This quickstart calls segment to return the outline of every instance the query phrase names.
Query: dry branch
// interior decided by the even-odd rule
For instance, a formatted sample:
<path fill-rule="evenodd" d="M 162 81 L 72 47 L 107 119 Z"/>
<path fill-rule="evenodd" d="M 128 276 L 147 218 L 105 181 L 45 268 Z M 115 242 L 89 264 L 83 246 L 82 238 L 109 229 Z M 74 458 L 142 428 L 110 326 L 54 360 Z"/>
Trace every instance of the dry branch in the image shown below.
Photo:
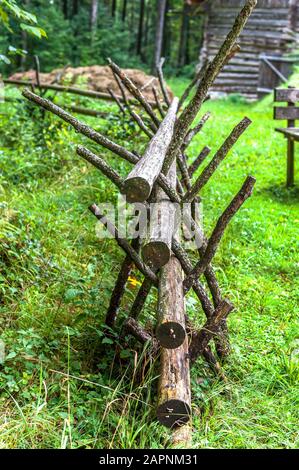
<path fill-rule="evenodd" d="M 163 73 L 163 66 L 165 59 L 166 58 L 161 58 L 157 66 L 157 73 L 159 82 L 163 97 L 165 102 L 168 107 L 170 106 L 171 101 L 168 94 L 167 89 L 164 78 Z"/>
<path fill-rule="evenodd" d="M 97 206 L 98 205 L 94 204 L 89 207 L 89 209 L 96 217 L 107 229 L 110 234 L 114 237 L 120 247 L 125 251 L 127 255 L 129 255 L 136 266 L 142 273 L 144 276 L 148 277 L 155 286 L 158 286 L 158 279 L 156 275 L 142 260 L 136 251 L 135 251 L 127 240 L 120 237 L 117 229 L 101 212 Z"/>
<path fill-rule="evenodd" d="M 140 159 L 135 154 L 127 150 L 123 147 L 115 143 L 96 131 L 91 127 L 80 121 L 73 116 L 69 113 L 49 100 L 37 95 L 33 93 L 28 89 L 24 89 L 22 93 L 24 97 L 56 115 L 61 118 L 66 122 L 70 124 L 76 131 L 84 135 L 99 144 L 132 163 L 136 163 Z"/>
<path fill-rule="evenodd" d="M 156 106 L 163 120 L 164 116 L 165 118 L 165 113 L 161 104 L 158 93 L 157 89 L 153 85 L 152 89 L 155 100 Z"/>
<path fill-rule="evenodd" d="M 115 99 L 108 93 L 100 92 L 92 90 L 86 90 L 74 87 L 54 84 L 44 83 L 40 83 L 39 88 L 46 90 L 53 90 L 59 92 L 63 92 L 91 98 L 100 99 L 111 101 Z M 18 86 L 31 87 L 29 86 L 38 87 L 38 82 L 32 82 L 20 80 L 10 79 L 5 79 L 2 81 L 6 84 L 9 84 Z M 156 105 L 155 101 L 151 101 L 148 105 L 155 107 Z M 116 95 L 119 101 L 123 101 L 123 96 Z M 129 102 L 136 105 L 136 101 L 131 99 Z"/>
<path fill-rule="evenodd" d="M 122 298 L 124 294 L 126 284 L 131 272 L 133 267 L 133 263 L 131 257 L 128 255 L 126 255 L 118 275 L 117 280 L 112 293 L 110 300 L 109 306 L 107 311 L 106 316 L 105 322 L 108 326 L 113 327 L 115 323 Z M 140 245 L 140 240 L 141 239 L 137 238 L 132 241 L 132 248 L 138 253 Z"/>
<path fill-rule="evenodd" d="M 145 278 L 141 286 L 140 287 L 136 297 L 134 301 L 130 312 L 129 317 L 136 319 L 138 318 L 143 308 L 147 298 L 152 286 L 152 282 L 147 278 Z"/>
<path fill-rule="evenodd" d="M 193 283 L 207 268 L 215 254 L 225 229 L 232 218 L 251 194 L 256 180 L 252 176 L 248 176 L 237 194 L 230 203 L 218 220 L 216 225 L 209 240 L 203 256 L 200 261 L 196 264 L 191 273 L 185 280 L 184 283 L 185 293 L 189 290 Z"/>
<path fill-rule="evenodd" d="M 238 139 L 243 133 L 251 123 L 251 121 L 249 118 L 245 117 L 233 130 L 224 142 L 216 153 L 211 161 L 198 178 L 190 190 L 184 195 L 183 200 L 185 202 L 190 202 L 196 197 L 198 193 L 208 181 L 223 160 L 231 149 Z"/>
<path fill-rule="evenodd" d="M 76 153 L 97 168 L 111 181 L 121 190 L 123 186 L 123 180 L 115 170 L 111 167 L 101 158 L 86 148 L 82 146 L 78 146 L 76 149 Z"/>
<path fill-rule="evenodd" d="M 210 112 L 206 112 L 200 120 L 198 124 L 193 128 L 189 130 L 186 136 L 184 141 L 183 148 L 186 149 L 189 145 L 194 137 L 200 132 L 205 124 L 211 116 L 211 114 Z"/>
<path fill-rule="evenodd" d="M 193 175 L 197 170 L 201 164 L 209 154 L 211 150 L 208 146 L 205 146 L 199 154 L 195 159 L 191 165 L 190 165 L 188 170 L 190 178 L 193 176 Z"/>
<path fill-rule="evenodd" d="M 107 89 L 111 97 L 116 103 L 122 113 L 125 114 L 125 109 L 119 98 L 114 92 L 111 88 L 109 88 Z"/>
<path fill-rule="evenodd" d="M 214 337 L 218 333 L 221 322 L 226 319 L 229 313 L 233 310 L 233 306 L 227 300 L 223 300 L 216 308 L 213 316 L 209 318 L 203 327 L 199 331 L 192 333 L 191 343 L 189 347 L 189 355 L 191 364 L 194 363 L 197 358 L 202 355 L 212 337 Z"/>
<path fill-rule="evenodd" d="M 154 357 L 155 356 L 156 356 L 159 350 L 159 345 L 156 339 L 137 322 L 134 318 L 128 317 L 123 326 L 123 332 L 124 334 L 129 333 L 143 345 L 147 343 L 151 345 L 151 351 Z"/>
<path fill-rule="evenodd" d="M 153 110 L 152 105 L 154 103 L 151 103 L 146 99 L 142 93 L 131 80 L 115 63 L 108 59 L 109 66 L 114 73 L 119 77 L 123 84 L 134 97 L 141 105 L 147 113 L 151 118 L 154 124 L 158 127 L 160 122 Z"/>

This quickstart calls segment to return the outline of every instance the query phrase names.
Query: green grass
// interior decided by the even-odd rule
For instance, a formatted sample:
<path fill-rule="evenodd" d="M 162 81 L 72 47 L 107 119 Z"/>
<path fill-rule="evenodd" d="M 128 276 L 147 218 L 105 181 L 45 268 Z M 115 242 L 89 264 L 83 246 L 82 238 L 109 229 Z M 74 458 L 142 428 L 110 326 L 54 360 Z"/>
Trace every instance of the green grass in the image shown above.
<path fill-rule="evenodd" d="M 104 337 L 103 318 L 123 254 L 111 240 L 98 241 L 95 231 L 95 222 L 86 207 L 92 202 L 115 201 L 117 192 L 98 172 L 76 156 L 74 150 L 76 142 L 87 142 L 55 118 L 47 116 L 45 122 L 36 110 L 33 115 L 34 123 L 28 119 L 28 113 L 4 103 L 0 107 L 1 120 L 0 169 L 0 319 L 1 339 L 5 343 L 6 357 L 0 367 L 0 448 L 79 448 L 164 448 L 171 434 L 155 421 L 156 378 L 157 370 L 132 341 L 124 350 L 116 336 Z M 193 446 L 197 448 L 298 448 L 299 373 L 298 282 L 299 175 L 297 170 L 295 188 L 285 189 L 286 149 L 283 137 L 274 132 L 271 98 L 256 104 L 246 104 L 233 97 L 228 100 L 206 102 L 202 111 L 211 110 L 212 117 L 190 147 L 190 162 L 204 145 L 210 145 L 213 153 L 238 121 L 246 114 L 253 122 L 202 192 L 205 225 L 208 235 L 216 220 L 248 174 L 255 176 L 257 181 L 254 193 L 231 223 L 222 241 L 214 263 L 222 290 L 236 307 L 229 320 L 233 352 L 224 367 L 229 386 L 220 383 L 201 360 L 192 372 Z M 107 122 L 88 120 L 103 132 L 139 151 L 146 144 L 127 123 L 119 123 L 111 116 Z M 120 313 L 121 320 L 128 311 L 138 287 L 129 283 Z M 189 314 L 200 324 L 204 321 L 201 308 L 190 295 L 187 302 Z M 101 149 L 97 148 L 123 175 L 129 166 Z M 152 292 L 143 315 L 144 322 L 151 323 L 156 299 Z M 171 84 L 177 94 L 184 89 L 185 82 L 172 79 Z"/>

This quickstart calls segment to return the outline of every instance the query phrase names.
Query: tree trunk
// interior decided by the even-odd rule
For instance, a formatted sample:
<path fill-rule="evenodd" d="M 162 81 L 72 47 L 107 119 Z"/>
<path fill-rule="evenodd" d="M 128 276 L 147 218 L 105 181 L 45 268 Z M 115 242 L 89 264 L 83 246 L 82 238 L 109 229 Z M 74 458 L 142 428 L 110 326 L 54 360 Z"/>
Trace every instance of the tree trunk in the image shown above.
<path fill-rule="evenodd" d="M 140 0 L 139 22 L 138 29 L 137 42 L 136 49 L 137 55 L 141 56 L 142 47 L 143 29 L 144 16 L 145 6 L 145 0 Z"/>
<path fill-rule="evenodd" d="M 122 20 L 124 23 L 126 19 L 127 7 L 127 0 L 123 0 L 122 13 Z"/>
<path fill-rule="evenodd" d="M 68 17 L 68 0 L 62 0 L 62 7 L 64 18 L 67 19 Z"/>
<path fill-rule="evenodd" d="M 180 36 L 179 52 L 178 59 L 178 67 L 182 67 L 186 64 L 187 52 L 188 37 L 189 21 L 189 6 L 185 2 L 182 14 L 182 18 Z"/>
<path fill-rule="evenodd" d="M 116 13 L 117 5 L 117 0 L 113 0 L 112 3 L 112 8 L 111 13 L 112 17 L 115 17 Z"/>
<path fill-rule="evenodd" d="M 98 14 L 98 0 L 92 0 L 90 14 L 90 28 L 92 33 L 94 32 L 97 26 Z"/>
<path fill-rule="evenodd" d="M 74 16 L 78 14 L 79 10 L 79 0 L 73 0 L 72 11 L 72 16 Z"/>
<path fill-rule="evenodd" d="M 158 0 L 158 5 L 156 28 L 155 48 L 154 65 L 154 69 L 155 71 L 160 61 L 161 57 L 163 42 L 163 37 L 165 18 L 166 4 L 166 0 Z"/>

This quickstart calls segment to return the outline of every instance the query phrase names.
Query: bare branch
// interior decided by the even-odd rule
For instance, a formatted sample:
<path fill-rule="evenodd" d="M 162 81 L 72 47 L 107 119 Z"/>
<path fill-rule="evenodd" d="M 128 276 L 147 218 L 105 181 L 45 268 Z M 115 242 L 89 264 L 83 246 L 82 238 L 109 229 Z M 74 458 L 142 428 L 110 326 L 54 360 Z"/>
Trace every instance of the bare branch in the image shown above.
<path fill-rule="evenodd" d="M 121 190 L 123 186 L 123 180 L 117 172 L 100 157 L 96 155 L 92 152 L 86 148 L 82 146 L 78 146 L 76 149 L 76 153 L 97 168 L 111 181 Z"/>
<path fill-rule="evenodd" d="M 220 324 L 223 320 L 227 318 L 228 314 L 233 310 L 233 307 L 228 300 L 223 300 L 217 307 L 212 317 L 208 319 L 204 326 L 200 330 L 193 333 L 191 339 L 191 343 L 189 348 L 189 352 L 190 362 L 194 363 L 197 358 L 202 355 L 212 337 L 218 334 Z"/>
<path fill-rule="evenodd" d="M 115 63 L 108 59 L 108 62 L 110 67 L 120 79 L 124 85 L 128 90 L 138 101 L 147 113 L 151 118 L 156 126 L 159 126 L 160 122 L 153 110 L 151 105 L 141 92 L 131 80 Z"/>
<path fill-rule="evenodd" d="M 256 180 L 252 176 L 248 176 L 237 194 L 230 203 L 218 220 L 216 225 L 208 242 L 204 255 L 201 259 L 195 266 L 189 276 L 185 279 L 184 284 L 185 292 L 188 292 L 193 283 L 207 268 L 216 252 L 225 229 L 232 218 L 251 194 Z"/>
<path fill-rule="evenodd" d="M 142 273 L 144 276 L 148 277 L 155 286 L 158 286 L 158 279 L 156 275 L 142 260 L 136 251 L 135 251 L 127 240 L 119 236 L 117 228 L 102 214 L 99 208 L 95 203 L 88 208 L 105 227 L 106 227 L 109 232 L 115 239 L 120 247 L 129 255 L 136 266 Z"/>
<path fill-rule="evenodd" d="M 166 86 L 163 74 L 163 66 L 165 59 L 166 58 L 161 58 L 157 66 L 157 70 L 158 78 L 160 86 L 164 99 L 165 102 L 168 107 L 170 106 L 171 101 L 168 94 L 167 90 L 167 86 Z"/>
<path fill-rule="evenodd" d="M 113 91 L 111 88 L 109 88 L 107 89 L 109 93 L 112 98 L 116 103 L 122 113 L 125 114 L 125 109 L 119 98 Z"/>
<path fill-rule="evenodd" d="M 213 174 L 216 170 L 219 165 L 223 160 L 231 149 L 238 139 L 243 133 L 251 123 L 251 121 L 249 118 L 245 117 L 233 130 L 224 142 L 216 153 L 211 161 L 198 178 L 190 190 L 184 195 L 183 200 L 185 202 L 190 202 L 196 197 L 198 193 L 208 181 Z"/>
<path fill-rule="evenodd" d="M 195 159 L 191 165 L 190 165 L 188 170 L 190 178 L 193 176 L 193 175 L 197 170 L 201 164 L 209 154 L 211 150 L 208 146 L 205 146 L 199 154 Z"/>

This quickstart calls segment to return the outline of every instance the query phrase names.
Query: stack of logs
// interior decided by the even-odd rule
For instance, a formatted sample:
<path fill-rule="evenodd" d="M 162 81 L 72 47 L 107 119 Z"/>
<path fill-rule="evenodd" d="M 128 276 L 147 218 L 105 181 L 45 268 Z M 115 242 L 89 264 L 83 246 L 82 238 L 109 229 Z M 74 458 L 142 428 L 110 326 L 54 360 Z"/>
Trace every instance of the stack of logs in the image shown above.
<path fill-rule="evenodd" d="M 26 98 L 63 119 L 78 132 L 134 165 L 128 176 L 124 179 L 98 155 L 81 146 L 77 146 L 77 153 L 101 171 L 119 190 L 130 204 L 143 203 L 147 209 L 155 202 L 150 214 L 150 230 L 145 241 L 138 237 L 129 242 L 120 235 L 117 229 L 94 203 L 89 209 L 105 226 L 126 254 L 115 285 L 106 317 L 106 324 L 114 328 L 127 281 L 133 265 L 145 276 L 124 326 L 126 334 L 131 334 L 141 342 L 150 342 L 152 351 L 160 354 L 160 376 L 157 413 L 158 420 L 169 428 L 189 422 L 191 411 L 191 399 L 189 366 L 201 355 L 217 373 L 223 376 L 217 357 L 224 360 L 230 349 L 226 319 L 234 306 L 222 296 L 211 262 L 226 227 L 234 215 L 251 194 L 255 181 L 254 177 L 248 176 L 240 189 L 217 221 L 211 236 L 207 239 L 195 216 L 195 202 L 199 200 L 199 193 L 251 122 L 246 116 L 231 132 L 203 170 L 193 182 L 193 176 L 211 150 L 205 146 L 191 165 L 187 165 L 187 149 L 192 139 L 201 130 L 210 113 L 205 114 L 196 126 L 192 126 L 211 85 L 236 48 L 236 41 L 255 5 L 257 0 L 248 0 L 236 19 L 233 27 L 213 61 L 206 64 L 186 90 L 181 99 L 174 98 L 171 103 L 164 82 L 161 63 L 158 69 L 158 75 L 165 102 L 163 106 L 156 99 L 158 115 L 142 93 L 118 66 L 109 59 L 109 63 L 119 87 L 122 102 L 115 98 L 122 112 L 128 113 L 150 140 L 145 152 L 142 156 L 119 145 L 80 121 L 52 102 L 26 89 L 22 92 Z M 183 223 L 192 229 L 197 242 L 198 261 L 193 264 L 181 240 L 175 225 L 175 213 L 173 205 L 191 204 L 190 212 L 184 210 Z M 158 288 L 157 325 L 154 336 L 144 329 L 138 319 L 151 288 Z M 200 330 L 195 330 L 186 312 L 184 299 L 190 288 L 194 291 L 206 316 L 206 321 Z M 138 114 L 127 98 L 127 91 L 133 96 L 143 111 L 143 115 Z M 212 297 L 200 280 L 200 276 L 204 276 Z M 195 92 L 186 106 L 185 102 L 195 87 Z M 213 338 L 215 346 L 215 353 L 209 343 Z M 153 89 L 153 97 L 157 97 L 157 90 Z"/>

